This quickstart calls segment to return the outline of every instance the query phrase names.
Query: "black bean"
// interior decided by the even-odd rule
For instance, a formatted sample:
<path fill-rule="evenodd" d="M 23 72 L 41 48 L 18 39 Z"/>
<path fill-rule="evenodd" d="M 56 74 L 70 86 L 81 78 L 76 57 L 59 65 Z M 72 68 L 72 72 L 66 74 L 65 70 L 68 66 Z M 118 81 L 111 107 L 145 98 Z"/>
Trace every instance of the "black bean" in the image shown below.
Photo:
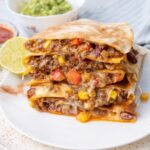
<path fill-rule="evenodd" d="M 92 43 L 91 42 L 91 46 L 94 50 L 96 48 L 96 44 Z"/>
<path fill-rule="evenodd" d="M 133 114 L 129 113 L 131 112 L 126 112 L 124 111 L 120 113 L 120 115 L 121 119 L 125 120 L 129 120 L 133 119 Z"/>
<path fill-rule="evenodd" d="M 130 63 L 135 64 L 137 63 L 137 59 L 135 55 L 131 52 L 130 52 L 128 53 L 127 54 L 127 58 Z"/>
<path fill-rule="evenodd" d="M 49 103 L 45 102 L 43 102 L 43 106 L 46 108 L 49 108 Z"/>

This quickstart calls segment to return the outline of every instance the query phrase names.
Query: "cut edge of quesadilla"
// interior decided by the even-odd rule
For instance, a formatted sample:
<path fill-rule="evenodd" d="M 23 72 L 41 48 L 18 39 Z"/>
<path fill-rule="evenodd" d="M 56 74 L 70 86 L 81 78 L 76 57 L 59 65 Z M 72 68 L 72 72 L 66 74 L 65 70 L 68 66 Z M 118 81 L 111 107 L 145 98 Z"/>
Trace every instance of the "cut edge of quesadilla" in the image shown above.
<path fill-rule="evenodd" d="M 71 73 L 74 73 L 74 70 L 70 70 L 67 72 L 61 72 L 63 71 L 56 69 L 58 70 L 54 71 L 49 75 L 43 75 L 44 78 L 42 79 L 34 79 L 29 82 L 28 85 L 35 85 L 41 83 L 51 82 L 62 83 L 67 83 L 73 85 L 84 86 L 86 84 L 87 86 L 91 86 L 92 85 L 96 87 L 101 87 L 101 88 L 111 84 L 114 84 L 120 82 L 124 79 L 125 75 L 125 71 L 121 70 L 98 70 L 94 72 L 90 72 L 90 73 L 83 71 L 85 72 L 79 72 L 80 81 L 77 83 L 78 80 L 74 80 Z M 38 73 L 35 73 L 33 74 L 37 76 Z M 60 73 L 62 73 L 63 76 L 62 77 Z M 75 72 L 77 72 L 76 70 Z M 59 76 L 60 74 L 60 78 Z"/>
<path fill-rule="evenodd" d="M 82 102 L 91 102 L 96 106 L 104 106 L 102 105 L 108 106 L 114 103 L 120 103 L 126 101 L 130 95 L 134 95 L 134 89 L 130 88 L 125 88 L 114 85 L 111 85 L 104 88 L 97 88 L 89 87 L 85 89 L 86 88 L 76 86 L 72 86 L 67 84 L 62 83 L 60 84 L 55 84 L 51 82 L 52 83 L 44 83 L 39 85 L 31 86 L 27 93 L 28 98 L 32 101 L 36 100 L 38 98 L 49 98 L 47 97 L 54 98 L 63 98 L 65 102 L 66 101 L 70 101 L 75 102 L 79 101 L 79 103 Z"/>
<path fill-rule="evenodd" d="M 84 122 L 83 117 L 89 117 L 85 115 L 90 115 L 90 118 L 86 121 L 93 120 L 101 120 L 108 121 L 127 122 L 135 122 L 136 120 L 136 114 L 135 109 L 136 105 L 134 102 L 134 96 L 130 96 L 126 102 L 118 104 L 113 104 L 110 106 L 105 106 L 97 107 L 90 109 L 89 110 L 90 103 L 84 103 L 84 106 L 87 107 L 83 109 L 81 105 L 79 108 L 77 101 L 71 102 L 66 101 L 62 98 L 56 99 L 58 98 L 38 98 L 35 100 L 30 100 L 30 105 L 37 110 L 43 112 L 47 112 L 62 115 L 72 116 L 76 116 L 76 117 L 79 121 Z M 80 116 L 84 113 L 84 116 Z"/>
<path fill-rule="evenodd" d="M 59 26 L 51 27 L 29 39 L 25 44 L 26 49 L 31 52 L 34 53 L 48 53 L 57 52 L 59 53 L 72 52 L 75 50 L 80 53 L 81 52 L 87 52 L 96 55 L 96 57 L 101 57 L 97 60 L 102 61 L 106 61 L 110 60 L 107 58 L 111 57 L 115 58 L 119 56 L 120 57 L 124 54 L 128 53 L 131 49 L 133 44 L 133 33 L 131 29 L 127 23 L 120 23 L 105 24 L 101 24 L 97 22 L 85 19 L 81 19 L 81 20 L 76 21 L 64 24 L 64 25 Z M 105 50 L 105 54 L 104 52 L 101 56 L 101 50 Z M 109 55 L 111 54 L 106 52 L 109 51 L 114 54 L 113 55 Z"/>

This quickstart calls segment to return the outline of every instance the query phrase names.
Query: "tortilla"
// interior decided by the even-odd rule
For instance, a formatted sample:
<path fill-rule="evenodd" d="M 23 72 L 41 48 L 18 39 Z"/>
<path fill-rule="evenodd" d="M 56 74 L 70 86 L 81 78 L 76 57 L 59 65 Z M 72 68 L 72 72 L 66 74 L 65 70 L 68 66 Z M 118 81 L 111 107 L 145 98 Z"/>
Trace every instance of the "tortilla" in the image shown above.
<path fill-rule="evenodd" d="M 106 23 L 104 24 L 96 22 L 91 20 L 85 19 L 81 19 L 76 21 L 70 22 L 60 26 L 54 26 L 50 27 L 46 30 L 42 32 L 37 34 L 27 41 L 28 43 L 30 40 L 31 44 L 33 40 L 40 39 L 52 40 L 59 39 L 70 39 L 79 38 L 92 42 L 92 43 L 103 44 L 113 47 L 117 50 L 124 54 L 128 53 L 131 49 L 133 44 L 133 34 L 131 29 L 127 23 Z"/>
<path fill-rule="evenodd" d="M 39 85 L 34 87 L 34 86 L 31 88 L 35 88 L 35 92 L 33 96 L 29 98 L 30 103 L 33 108 L 35 108 L 40 111 L 44 111 L 48 112 L 62 115 L 66 115 L 77 116 L 80 111 L 85 111 L 91 114 L 93 120 L 94 119 L 105 120 L 110 121 L 131 122 L 135 121 L 136 117 L 134 99 L 135 98 L 134 93 L 134 89 L 122 89 L 119 87 L 114 86 L 110 86 L 104 89 L 100 89 L 102 93 L 103 92 L 106 92 L 109 88 L 109 91 L 116 89 L 122 90 L 126 90 L 128 91 L 128 95 L 127 99 L 121 102 L 116 103 L 114 102 L 109 104 L 106 103 L 97 105 L 97 101 L 101 99 L 96 98 L 91 101 L 83 101 L 83 102 L 75 97 L 73 101 L 70 97 L 71 91 L 72 93 L 74 89 L 70 89 L 69 85 L 62 84 L 56 85 L 52 88 L 52 85 L 47 83 L 48 84 Z M 128 114 L 132 116 L 132 118 L 126 119 L 125 117 L 125 119 L 121 117 L 121 113 L 130 113 Z M 94 103 L 94 107 L 89 108 L 89 105 Z M 56 88 L 59 90 L 54 90 Z"/>

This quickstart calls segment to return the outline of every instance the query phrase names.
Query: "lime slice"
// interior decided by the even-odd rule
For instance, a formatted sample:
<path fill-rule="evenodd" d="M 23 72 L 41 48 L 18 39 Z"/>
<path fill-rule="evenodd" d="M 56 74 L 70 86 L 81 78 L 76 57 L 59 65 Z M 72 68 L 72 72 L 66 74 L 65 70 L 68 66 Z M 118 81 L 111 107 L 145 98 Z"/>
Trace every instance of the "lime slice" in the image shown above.
<path fill-rule="evenodd" d="M 24 46 L 24 44 L 27 39 L 22 37 L 15 37 L 11 39 L 6 42 L 0 49 L 0 65 L 9 71 L 16 74 L 23 74 L 23 76 L 26 72 L 26 69 L 23 64 L 23 58 L 25 57 L 26 53 Z"/>

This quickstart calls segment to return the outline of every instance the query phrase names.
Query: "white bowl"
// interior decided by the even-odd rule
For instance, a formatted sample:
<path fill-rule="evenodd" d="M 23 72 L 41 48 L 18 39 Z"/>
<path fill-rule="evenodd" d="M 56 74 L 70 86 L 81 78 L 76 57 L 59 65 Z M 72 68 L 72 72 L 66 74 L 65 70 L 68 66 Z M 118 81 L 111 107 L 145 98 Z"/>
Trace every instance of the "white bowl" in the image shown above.
<path fill-rule="evenodd" d="M 86 0 L 67 0 L 72 6 L 73 9 L 70 11 L 64 14 L 54 15 L 49 16 L 45 16 L 37 17 L 24 15 L 19 13 L 19 11 L 26 0 L 6 0 L 6 4 L 8 9 L 13 16 L 15 20 L 28 35 L 32 35 L 41 31 L 42 31 L 48 27 L 54 25 L 59 25 L 64 23 L 68 21 L 71 21 L 77 19 L 79 12 L 79 10 L 83 5 L 85 1 Z"/>

